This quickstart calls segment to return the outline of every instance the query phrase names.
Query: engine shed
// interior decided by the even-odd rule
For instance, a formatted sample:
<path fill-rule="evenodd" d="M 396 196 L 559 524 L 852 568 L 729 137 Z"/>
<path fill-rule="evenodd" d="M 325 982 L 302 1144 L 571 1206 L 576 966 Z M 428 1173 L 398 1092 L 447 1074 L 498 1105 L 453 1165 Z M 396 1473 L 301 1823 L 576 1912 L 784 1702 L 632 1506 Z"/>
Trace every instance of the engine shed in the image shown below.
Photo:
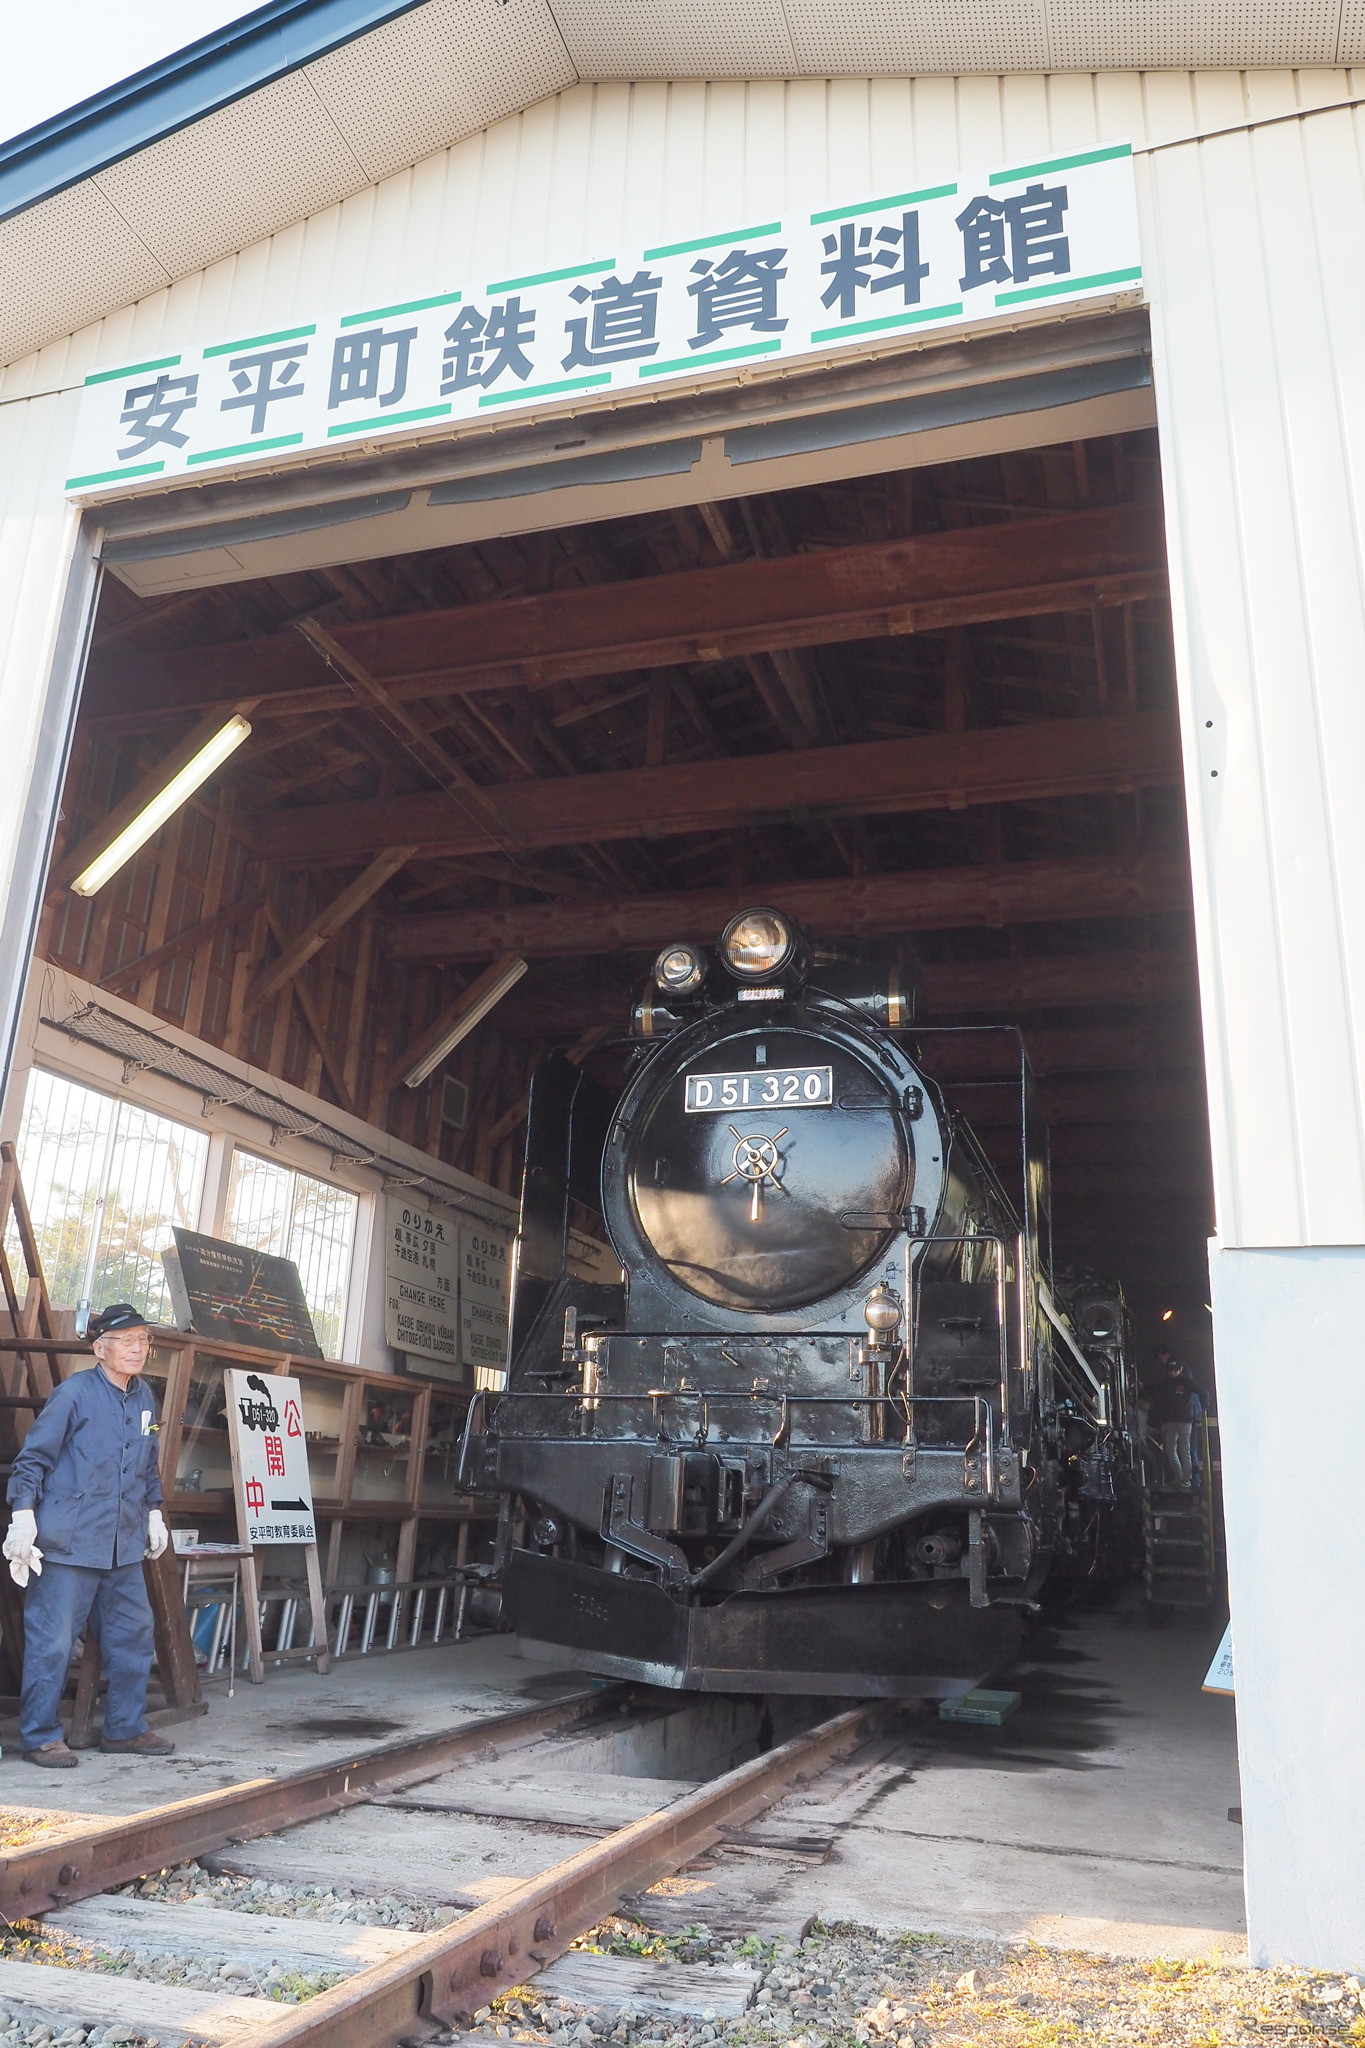
<path fill-rule="evenodd" d="M 1362 1561 L 1350 1480 L 1365 1258 L 1362 969 L 1359 283 L 1338 253 L 1365 232 L 1355 13 L 1185 8 L 1129 26 L 1057 0 L 1001 15 L 717 1 L 685 10 L 524 0 L 273 0 L 257 14 L 0 149 L 0 874 L 5 1112 L 60 1338 L 116 1282 L 161 1326 L 171 1507 L 182 1522 L 227 1514 L 229 1474 L 205 1427 L 213 1361 L 177 1322 L 161 1259 L 175 1229 L 293 1260 L 319 1343 L 305 1374 L 325 1584 L 437 1578 L 491 1544 L 487 1511 L 449 1480 L 472 1399 L 498 1393 L 532 1078 L 551 1053 L 617 1093 L 658 956 L 768 904 L 814 938 L 899 948 L 920 991 L 921 1057 L 1005 1184 L 1020 1183 L 1019 1033 L 1046 1142 L 1053 1265 L 1123 1289 L 1139 1374 L 1168 1342 L 1217 1406 L 1253 1959 L 1345 1968 L 1365 1948 L 1365 1761 L 1355 1740 Z M 574 1206 L 568 1255 L 592 1285 L 621 1272 L 598 1216 Z M 178 788 L 123 861 L 110 849 Z"/>

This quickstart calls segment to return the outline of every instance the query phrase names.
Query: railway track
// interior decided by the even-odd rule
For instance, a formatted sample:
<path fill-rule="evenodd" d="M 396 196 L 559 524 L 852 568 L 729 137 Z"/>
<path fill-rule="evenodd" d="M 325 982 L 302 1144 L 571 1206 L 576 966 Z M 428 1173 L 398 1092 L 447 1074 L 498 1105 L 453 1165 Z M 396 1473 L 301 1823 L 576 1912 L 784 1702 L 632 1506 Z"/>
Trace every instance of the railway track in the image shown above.
<path fill-rule="evenodd" d="M 618 1688 L 475 1722 L 447 1734 L 382 1746 L 312 1770 L 248 1783 L 124 1817 L 69 1827 L 0 1856 L 0 1913 L 13 1924 L 39 1920 L 59 1937 L 148 1955 L 201 1944 L 216 1954 L 293 1957 L 304 1974 L 341 1970 L 342 1981 L 294 2005 L 260 1995 L 259 1972 L 243 1966 L 237 1982 L 190 1988 L 24 1961 L 0 1961 L 0 2005 L 10 2012 L 99 2034 L 109 2028 L 171 2048 L 185 2041 L 241 2048 L 380 2048 L 458 2021 L 545 1968 L 624 1900 L 669 1875 L 866 1741 L 889 1711 L 884 1702 L 843 1711 L 697 1784 L 608 1775 L 600 1761 L 632 1728 L 685 1720 L 689 1709 Z M 494 1882 L 495 1894 L 427 1932 L 329 1924 L 107 1895 L 113 1887 L 204 1856 L 240 1869 L 255 1857 L 308 1859 L 324 1833 L 348 1829 L 362 1856 L 380 1817 L 347 1819 L 356 1806 L 382 1806 L 406 1840 L 394 1811 L 462 1817 L 465 1827 L 477 1826 L 479 1767 L 494 1762 L 504 1778 L 515 1762 L 545 1763 L 585 1757 L 587 1780 L 542 1778 L 525 1801 L 553 1859 L 530 1877 Z M 555 1812 L 555 1782 L 580 1788 L 567 1818 Z M 631 1799 L 652 1809 L 602 1830 Z M 552 1855 L 566 1836 L 590 1837 L 568 1854 Z"/>

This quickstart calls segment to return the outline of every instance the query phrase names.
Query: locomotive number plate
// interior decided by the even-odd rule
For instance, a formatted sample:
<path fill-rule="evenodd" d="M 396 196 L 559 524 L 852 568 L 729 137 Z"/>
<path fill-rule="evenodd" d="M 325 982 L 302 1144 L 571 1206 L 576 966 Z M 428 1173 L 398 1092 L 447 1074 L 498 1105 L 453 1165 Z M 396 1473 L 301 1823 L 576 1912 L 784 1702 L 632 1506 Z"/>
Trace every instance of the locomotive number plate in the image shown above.
<path fill-rule="evenodd" d="M 832 1067 L 823 1066 L 728 1073 L 690 1074 L 685 1076 L 685 1112 L 722 1112 L 755 1107 L 786 1110 L 807 1107 L 829 1106 L 832 1102 Z"/>

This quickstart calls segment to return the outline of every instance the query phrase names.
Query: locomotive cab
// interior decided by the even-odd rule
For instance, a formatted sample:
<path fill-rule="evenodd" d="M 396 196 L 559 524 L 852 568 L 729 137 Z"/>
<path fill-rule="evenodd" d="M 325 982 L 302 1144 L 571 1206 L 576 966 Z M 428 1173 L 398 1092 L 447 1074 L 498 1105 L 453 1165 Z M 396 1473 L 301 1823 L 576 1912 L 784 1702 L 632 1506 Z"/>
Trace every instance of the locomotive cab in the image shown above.
<path fill-rule="evenodd" d="M 900 959 L 814 943 L 779 911 L 760 907 L 733 919 L 712 951 L 685 940 L 664 949 L 634 1014 L 630 1059 L 618 1094 L 557 1057 L 533 1081 L 505 1393 L 471 1421 L 463 1479 L 505 1495 L 499 1545 L 506 1612 L 529 1654 L 659 1684 L 702 1689 L 908 1695 L 964 1691 L 1009 1660 L 1057 1539 L 1068 1455 L 1044 1298 L 1045 1158 L 1021 1052 L 1019 1079 L 1021 1177 L 1014 1200 L 927 1069 L 913 977 Z M 619 1286 L 576 1278 L 566 1260 L 572 1203 L 599 1214 L 622 1273 Z"/>

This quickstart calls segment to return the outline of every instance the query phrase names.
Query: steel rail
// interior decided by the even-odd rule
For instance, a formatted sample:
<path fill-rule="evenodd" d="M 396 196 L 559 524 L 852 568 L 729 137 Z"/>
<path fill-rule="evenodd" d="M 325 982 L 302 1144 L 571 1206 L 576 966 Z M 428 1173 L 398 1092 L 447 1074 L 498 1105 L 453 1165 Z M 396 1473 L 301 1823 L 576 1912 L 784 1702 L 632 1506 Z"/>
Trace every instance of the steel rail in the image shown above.
<path fill-rule="evenodd" d="M 9 1920 L 37 1915 L 163 1868 L 282 1827 L 292 1827 L 434 1775 L 463 1760 L 492 1753 L 616 1709 L 633 1694 L 629 1686 L 619 1685 L 533 1708 L 470 1721 L 451 1730 L 350 1753 L 342 1759 L 281 1777 L 250 1780 L 207 1794 L 91 1824 L 85 1828 L 0 1854 L 0 1915 Z"/>
<path fill-rule="evenodd" d="M 421 2033 L 423 2022 L 445 2022 L 470 2014 L 499 1993 L 527 1980 L 629 1895 L 657 1881 L 714 1844 L 724 1826 L 744 1823 L 863 1740 L 895 1708 L 877 1701 L 842 1713 L 650 1816 L 625 1826 L 416 1944 L 294 2008 L 249 2037 L 242 2048 L 381 2048 Z"/>

